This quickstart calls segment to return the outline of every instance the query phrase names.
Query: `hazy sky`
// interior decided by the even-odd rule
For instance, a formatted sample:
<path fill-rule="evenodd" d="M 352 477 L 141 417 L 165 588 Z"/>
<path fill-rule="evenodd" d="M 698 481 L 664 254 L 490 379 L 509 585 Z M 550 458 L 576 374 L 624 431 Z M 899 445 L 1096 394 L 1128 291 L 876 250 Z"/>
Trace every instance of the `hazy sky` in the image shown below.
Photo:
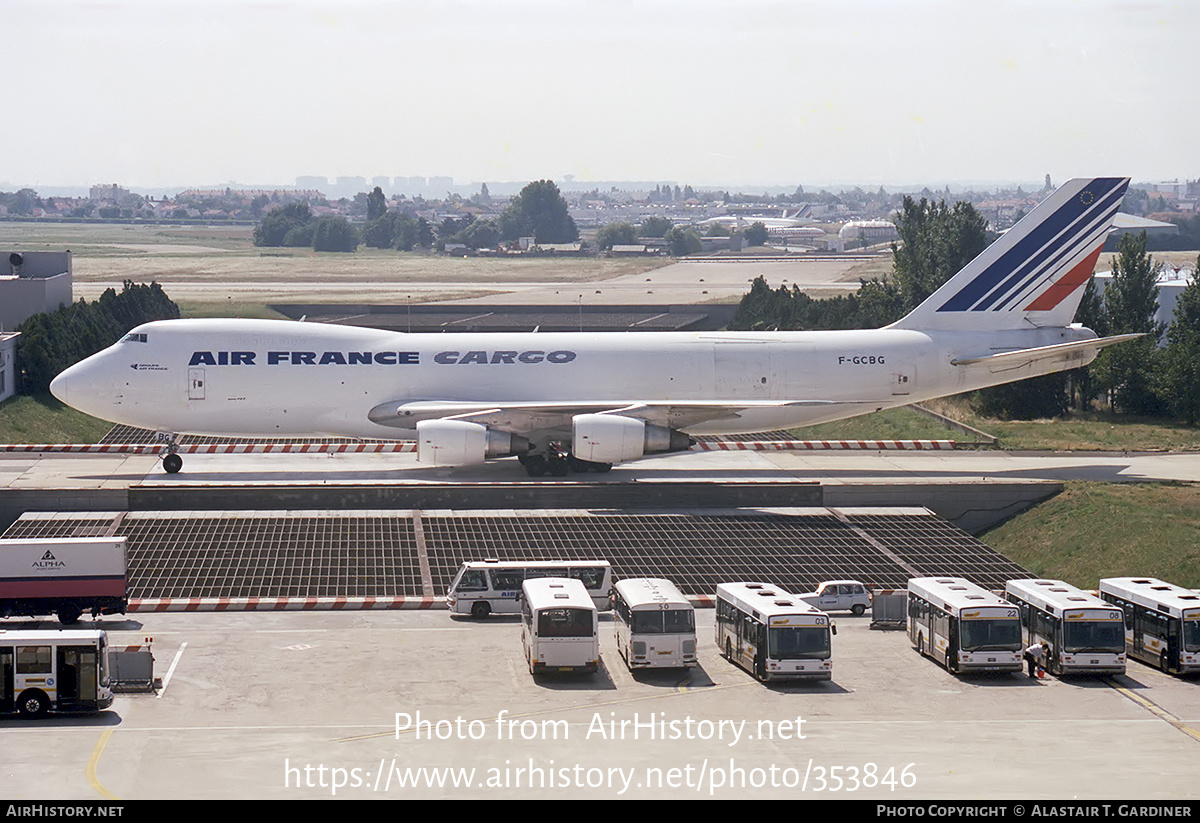
<path fill-rule="evenodd" d="M 458 183 L 556 178 L 570 173 L 583 180 L 666 180 L 703 185 L 1029 181 L 1085 175 L 1129 175 L 1142 180 L 1200 177 L 1200 85 L 1195 78 L 1200 2 L 1143 0 L 741 0 L 449 0 L 260 0 L 0 0 L 0 102 L 0 181 L 24 185 L 115 183 L 139 186 L 293 182 L 297 175 L 450 175 Z"/>

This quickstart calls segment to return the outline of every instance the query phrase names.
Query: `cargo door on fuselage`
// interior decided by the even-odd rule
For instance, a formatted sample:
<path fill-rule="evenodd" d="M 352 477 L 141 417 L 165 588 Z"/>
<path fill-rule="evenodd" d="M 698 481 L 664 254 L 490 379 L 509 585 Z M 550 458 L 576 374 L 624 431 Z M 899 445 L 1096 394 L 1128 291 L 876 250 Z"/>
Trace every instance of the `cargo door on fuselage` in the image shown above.
<path fill-rule="evenodd" d="M 718 340 L 714 346 L 714 370 L 718 398 L 725 399 L 760 400 L 773 399 L 779 396 L 780 389 L 778 377 L 774 370 L 770 343 L 765 342 Z"/>

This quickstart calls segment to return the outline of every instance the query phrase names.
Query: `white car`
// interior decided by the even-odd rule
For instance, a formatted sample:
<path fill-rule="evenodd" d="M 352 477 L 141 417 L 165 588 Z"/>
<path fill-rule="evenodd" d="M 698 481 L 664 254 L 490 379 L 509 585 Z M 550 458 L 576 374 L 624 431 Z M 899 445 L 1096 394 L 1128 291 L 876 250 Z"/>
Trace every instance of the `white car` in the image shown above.
<path fill-rule="evenodd" d="M 864 614 L 871 606 L 871 595 L 869 590 L 862 582 L 854 580 L 835 580 L 822 582 L 815 592 L 799 595 L 803 599 L 825 612 L 840 611 L 848 611 L 857 616 Z"/>

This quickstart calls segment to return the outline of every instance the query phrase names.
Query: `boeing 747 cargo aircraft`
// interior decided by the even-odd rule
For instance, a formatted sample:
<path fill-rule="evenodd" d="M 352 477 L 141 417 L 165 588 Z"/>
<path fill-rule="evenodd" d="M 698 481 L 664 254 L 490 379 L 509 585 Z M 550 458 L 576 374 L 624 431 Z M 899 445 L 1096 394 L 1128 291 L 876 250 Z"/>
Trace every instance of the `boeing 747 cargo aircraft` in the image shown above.
<path fill-rule="evenodd" d="M 56 398 L 101 419 L 168 433 L 247 437 L 332 436 L 416 440 L 420 463 L 458 466 L 515 455 L 531 476 L 595 469 L 690 447 L 692 435 L 738 434 L 806 426 L 1087 365 L 1105 347 L 1137 335 L 1103 338 L 1071 321 L 1129 182 L 1125 177 L 1070 180 L 905 317 L 883 329 L 837 331 L 416 334 L 286 321 L 215 319 L 161 321 L 139 326 L 114 345 L 63 371 L 50 386 Z M 172 450 L 162 460 L 166 472 L 179 472 L 183 459 Z"/>

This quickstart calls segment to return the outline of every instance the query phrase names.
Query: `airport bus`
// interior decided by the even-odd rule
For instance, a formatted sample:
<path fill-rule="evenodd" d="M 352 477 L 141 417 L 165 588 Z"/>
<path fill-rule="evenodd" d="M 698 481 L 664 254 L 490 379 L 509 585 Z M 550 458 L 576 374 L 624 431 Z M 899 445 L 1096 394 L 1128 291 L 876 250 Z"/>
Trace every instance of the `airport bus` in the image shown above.
<path fill-rule="evenodd" d="M 518 595 L 525 580 L 552 576 L 578 579 L 585 586 L 597 610 L 608 610 L 612 581 L 611 565 L 605 560 L 562 561 L 501 561 L 489 559 L 484 561 L 472 561 L 464 562 L 451 583 L 447 596 L 447 602 L 451 614 L 468 615 L 477 618 L 485 618 L 490 614 L 519 613 Z"/>
<path fill-rule="evenodd" d="M 95 712 L 113 705 L 113 693 L 109 687 L 108 649 L 106 632 L 99 630 L 0 630 L 0 713 L 20 713 L 24 717 L 40 717 L 49 712 Z"/>
<path fill-rule="evenodd" d="M 546 577 L 525 580 L 522 586 L 521 607 L 523 648 L 531 673 L 564 672 L 594 673 L 598 670 L 600 654 L 599 650 L 597 610 L 590 593 L 579 579 Z"/>
<path fill-rule="evenodd" d="M 1101 599 L 1124 609 L 1124 638 L 1128 655 L 1170 673 L 1182 674 L 1200 671 L 1200 595 L 1193 591 L 1154 578 L 1105 578 L 1098 582 Z"/>
<path fill-rule="evenodd" d="M 688 667 L 697 665 L 694 607 L 669 580 L 649 578 L 631 578 L 614 584 L 613 611 L 618 650 L 630 669 Z"/>
<path fill-rule="evenodd" d="M 1023 635 L 1023 646 L 1027 648 L 1036 643 L 1047 643 L 1049 650 L 1045 666 L 1054 675 L 1078 673 L 1099 674 L 1123 674 L 1126 667 L 1122 609 L 1059 580 L 1021 579 L 1007 581 L 1004 598 L 1019 608 Z"/>
<path fill-rule="evenodd" d="M 1019 672 L 1022 667 L 1022 638 L 1018 607 L 964 579 L 947 577 L 911 578 L 908 584 L 908 632 L 910 640 L 919 652 L 941 663 L 951 672 Z"/>
<path fill-rule="evenodd" d="M 764 682 L 784 678 L 830 680 L 832 675 L 831 633 L 837 633 L 828 615 L 775 585 L 761 582 L 732 582 L 719 584 L 716 590 L 715 636 L 718 647 L 728 659 L 742 667 Z"/>

